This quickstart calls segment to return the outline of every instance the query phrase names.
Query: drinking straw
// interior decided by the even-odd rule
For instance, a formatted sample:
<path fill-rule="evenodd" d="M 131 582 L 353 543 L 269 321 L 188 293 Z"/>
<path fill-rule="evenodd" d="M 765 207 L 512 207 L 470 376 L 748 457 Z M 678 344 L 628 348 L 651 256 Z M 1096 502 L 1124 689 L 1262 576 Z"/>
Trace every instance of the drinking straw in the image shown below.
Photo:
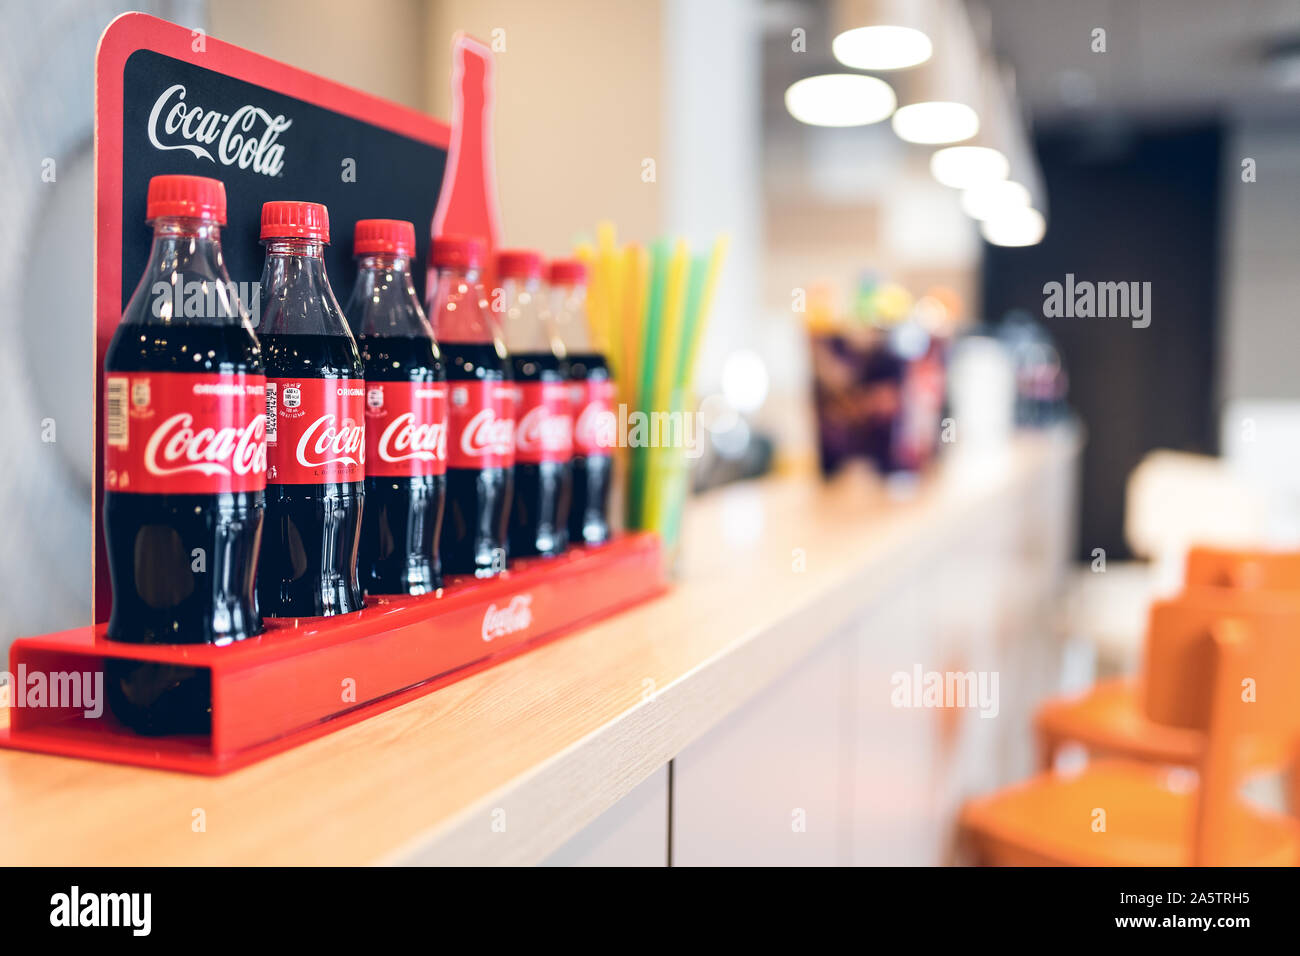
<path fill-rule="evenodd" d="M 700 305 L 691 330 L 691 337 L 683 381 L 689 389 L 693 387 L 701 343 L 714 300 L 719 275 L 729 247 L 730 237 L 724 233 L 715 241 L 710 260 Z"/>
<path fill-rule="evenodd" d="M 681 309 L 680 330 L 675 343 L 663 349 L 669 382 L 663 407 L 671 413 L 683 413 L 689 408 L 688 393 L 691 383 L 686 382 L 686 371 L 693 338 L 693 331 L 699 324 L 710 258 L 704 254 L 691 257 L 686 270 L 684 303 Z M 683 449 L 663 457 L 658 470 L 658 480 L 652 487 L 648 525 L 659 531 L 667 548 L 676 535 L 676 517 L 684 497 L 680 488 L 686 467 Z"/>
<path fill-rule="evenodd" d="M 597 343 L 607 341 L 607 326 L 609 311 L 608 292 L 599 268 L 599 256 L 590 243 L 583 242 L 575 245 L 574 256 L 585 264 L 588 270 L 587 297 L 587 318 L 590 333 Z"/>
<path fill-rule="evenodd" d="M 668 261 L 668 276 L 664 291 L 663 317 L 660 323 L 658 352 L 654 357 L 654 379 L 647 412 L 672 412 L 677 372 L 677 355 L 681 341 L 683 304 L 686 298 L 687 273 L 690 267 L 690 248 L 684 239 L 678 239 L 673 245 L 672 257 Z M 647 527 L 654 528 L 660 516 L 660 504 L 663 499 L 665 474 L 664 467 L 671 454 L 664 448 L 652 447 L 649 458 L 651 466 L 645 488 L 645 521 Z"/>
<path fill-rule="evenodd" d="M 597 271 L 600 276 L 603 313 L 601 323 L 603 334 L 599 337 L 598 346 L 606 356 L 622 350 L 619 306 L 623 292 L 619 271 L 620 262 L 616 246 L 616 231 L 612 222 L 604 221 L 597 225 Z"/>
<path fill-rule="evenodd" d="M 623 370 L 618 385 L 624 402 L 635 409 L 637 400 L 637 384 L 640 380 L 641 359 L 640 348 L 642 341 L 649 280 L 649 256 L 644 247 L 632 242 L 624 251 L 624 263 L 626 283 L 622 305 Z"/>
<path fill-rule="evenodd" d="M 718 278 L 729 244 L 729 237 L 724 234 L 716 240 L 705 271 L 703 257 L 698 257 L 692 270 L 691 289 L 688 293 L 687 326 L 683 339 L 684 347 L 679 354 L 678 393 L 683 408 L 688 406 L 686 399 L 694 393 L 694 379 L 700 345 L 715 295 Z M 685 476 L 670 476 L 663 515 L 656 523 L 667 550 L 671 553 L 677 539 L 687 493 Z"/>
<path fill-rule="evenodd" d="M 687 373 L 691 352 L 694 346 L 696 331 L 701 325 L 701 313 L 709 268 L 709 257 L 702 255 L 692 257 L 683 314 L 682 329 L 675 357 L 675 368 L 673 378 L 675 392 L 680 394 L 686 391 L 692 383 L 687 381 Z"/>
<path fill-rule="evenodd" d="M 659 353 L 660 331 L 663 313 L 668 259 L 667 240 L 659 239 L 654 242 L 651 252 L 650 279 L 643 322 L 640 373 L 634 406 L 638 410 L 649 412 L 657 361 L 660 357 Z M 628 494 L 628 523 L 634 527 L 644 527 L 645 484 L 648 470 L 647 448 L 643 447 L 632 449 Z"/>
<path fill-rule="evenodd" d="M 608 276 L 605 325 L 606 338 L 596 343 L 599 351 L 606 356 L 611 376 L 617 385 L 623 380 L 624 338 L 623 318 L 624 303 L 627 293 L 628 278 L 624 257 L 620 254 L 609 256 L 604 268 Z"/>

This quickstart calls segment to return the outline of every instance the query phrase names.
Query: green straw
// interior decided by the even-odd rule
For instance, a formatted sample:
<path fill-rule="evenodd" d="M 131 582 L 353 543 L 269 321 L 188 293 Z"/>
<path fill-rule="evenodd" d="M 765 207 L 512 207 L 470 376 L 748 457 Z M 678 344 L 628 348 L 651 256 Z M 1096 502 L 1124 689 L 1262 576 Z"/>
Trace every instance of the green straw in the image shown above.
<path fill-rule="evenodd" d="M 647 413 L 651 411 L 656 363 L 663 358 L 658 355 L 669 249 L 667 240 L 662 238 L 653 243 L 651 250 L 650 286 L 647 298 L 643 330 L 641 374 L 635 409 Z M 646 517 L 643 513 L 648 466 L 648 447 L 631 448 L 630 460 L 627 514 L 628 524 L 634 528 L 642 528 Z"/>

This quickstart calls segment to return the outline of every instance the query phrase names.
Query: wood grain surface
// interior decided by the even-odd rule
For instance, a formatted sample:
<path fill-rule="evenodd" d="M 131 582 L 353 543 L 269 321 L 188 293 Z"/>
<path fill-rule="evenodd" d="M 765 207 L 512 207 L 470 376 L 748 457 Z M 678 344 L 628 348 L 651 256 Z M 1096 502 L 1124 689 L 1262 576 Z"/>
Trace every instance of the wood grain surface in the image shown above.
<path fill-rule="evenodd" d="M 721 489 L 694 501 L 688 515 L 680 580 L 668 595 L 374 718 L 225 777 L 208 778 L 0 750 L 0 862 L 11 864 L 348 864 L 391 863 L 522 864 L 537 863 L 684 748 L 806 656 L 822 639 L 916 569 L 914 556 L 944 540 L 971 510 L 1021 495 L 1029 482 L 1064 480 L 1078 443 L 1075 435 L 1061 432 L 1018 439 L 1006 456 L 974 466 L 950 460 L 901 501 L 863 474 L 848 474 L 827 487 L 811 477 L 773 479 Z"/>

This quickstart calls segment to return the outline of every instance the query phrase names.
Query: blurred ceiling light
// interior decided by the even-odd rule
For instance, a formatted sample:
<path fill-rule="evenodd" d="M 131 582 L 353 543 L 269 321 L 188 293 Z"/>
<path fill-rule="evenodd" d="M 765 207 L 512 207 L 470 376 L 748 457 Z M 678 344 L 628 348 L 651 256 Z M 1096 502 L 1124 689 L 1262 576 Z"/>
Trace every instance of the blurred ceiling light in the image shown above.
<path fill-rule="evenodd" d="M 1007 179 L 1010 168 L 1009 161 L 1000 150 L 984 146 L 957 146 L 937 150 L 931 157 L 930 166 L 933 177 L 943 185 L 958 189 L 963 189 Z"/>
<path fill-rule="evenodd" d="M 893 113 L 897 101 L 893 89 L 885 82 L 877 78 L 853 74 L 827 74 L 805 78 L 794 83 L 785 92 L 785 102 L 787 109 L 796 120 L 810 125 L 833 127 L 862 126 L 882 121 Z"/>
<path fill-rule="evenodd" d="M 1034 245 L 1041 241 L 1045 233 L 1046 225 L 1044 217 L 1036 210 L 1030 207 L 1004 209 L 994 217 L 984 222 L 981 227 L 981 233 L 986 241 L 994 245 L 1009 247 L 1020 247 Z"/>
<path fill-rule="evenodd" d="M 979 130 L 979 117 L 974 109 L 962 103 L 947 101 L 927 101 L 904 106 L 895 112 L 891 121 L 894 132 L 904 141 L 920 144 L 939 144 L 959 142 L 973 137 Z"/>
<path fill-rule="evenodd" d="M 873 25 L 848 30 L 835 37 L 832 43 L 833 56 L 842 64 L 855 69 L 883 71 L 906 69 L 930 60 L 933 48 L 930 38 L 920 30 L 905 26 Z"/>
<path fill-rule="evenodd" d="M 1009 180 L 1002 180 L 974 185 L 964 190 L 961 197 L 962 210 L 973 219 L 982 221 L 994 218 L 1004 210 L 1031 206 L 1031 198 L 1029 190 L 1020 183 Z"/>

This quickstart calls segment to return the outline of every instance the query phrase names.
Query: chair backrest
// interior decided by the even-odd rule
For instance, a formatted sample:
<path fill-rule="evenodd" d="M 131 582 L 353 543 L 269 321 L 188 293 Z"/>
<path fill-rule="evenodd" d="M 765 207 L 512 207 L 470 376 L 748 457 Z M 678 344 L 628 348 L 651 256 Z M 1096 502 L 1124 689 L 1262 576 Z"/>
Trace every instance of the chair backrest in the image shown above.
<path fill-rule="evenodd" d="M 1147 716 L 1154 722 L 1206 732 L 1211 727 L 1215 659 L 1210 638 L 1215 626 L 1228 619 L 1241 623 L 1249 637 L 1248 646 L 1241 654 L 1238 688 L 1247 697 L 1236 725 L 1243 733 L 1266 732 L 1289 736 L 1300 735 L 1300 594 L 1210 588 L 1187 591 L 1173 599 L 1155 602 L 1151 607 L 1142 680 L 1143 702 Z"/>
<path fill-rule="evenodd" d="M 1280 591 L 1293 591 L 1300 595 L 1300 551 L 1235 550 L 1209 547 L 1193 547 L 1187 555 L 1185 585 L 1187 589 L 1210 588 L 1226 588 L 1238 590 Z"/>
<path fill-rule="evenodd" d="M 1194 865 L 1232 865 L 1238 863 L 1243 844 L 1240 838 L 1243 812 L 1236 795 L 1242 774 L 1242 738 L 1251 734 L 1279 734 L 1290 742 L 1300 741 L 1300 596 L 1271 592 L 1237 592 L 1211 587 L 1152 605 L 1142 684 L 1143 707 L 1148 717 L 1159 723 L 1201 731 L 1204 735 L 1192 845 Z"/>

